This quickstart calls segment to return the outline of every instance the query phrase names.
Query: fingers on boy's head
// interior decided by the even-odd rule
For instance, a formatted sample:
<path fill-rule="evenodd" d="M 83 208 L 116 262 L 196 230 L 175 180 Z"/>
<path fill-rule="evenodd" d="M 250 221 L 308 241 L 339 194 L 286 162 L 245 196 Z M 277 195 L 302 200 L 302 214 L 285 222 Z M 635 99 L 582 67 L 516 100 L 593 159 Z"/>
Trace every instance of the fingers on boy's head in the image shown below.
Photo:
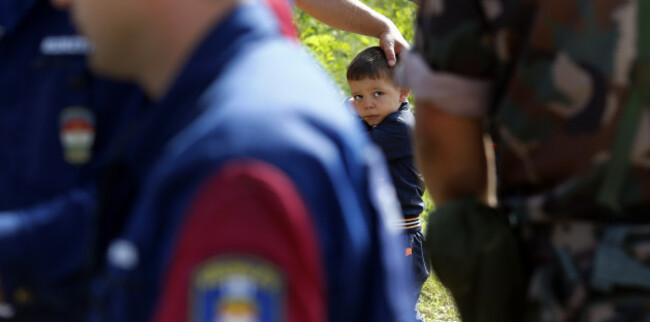
<path fill-rule="evenodd" d="M 348 66 L 346 75 L 348 80 L 358 80 L 368 78 L 376 79 L 379 78 L 386 78 L 392 80 L 394 83 L 393 68 L 388 65 L 384 51 L 378 46 L 377 46 L 367 48 L 359 53 L 351 62 Z M 395 60 L 399 60 L 397 56 Z"/>

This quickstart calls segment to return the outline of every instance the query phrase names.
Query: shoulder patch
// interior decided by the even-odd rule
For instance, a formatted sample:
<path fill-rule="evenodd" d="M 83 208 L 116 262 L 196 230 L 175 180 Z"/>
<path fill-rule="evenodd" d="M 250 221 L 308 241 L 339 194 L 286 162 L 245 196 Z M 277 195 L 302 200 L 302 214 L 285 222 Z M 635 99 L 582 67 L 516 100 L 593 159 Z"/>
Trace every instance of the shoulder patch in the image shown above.
<path fill-rule="evenodd" d="M 174 252 L 171 256 L 153 320 L 159 322 L 194 321 L 304 321 L 327 322 L 327 298 L 326 279 L 323 258 L 312 217 L 291 178 L 273 165 L 260 160 L 246 159 L 233 159 L 221 165 L 202 185 L 188 208 L 185 221 L 178 233 Z"/>
<path fill-rule="evenodd" d="M 192 277 L 190 297 L 189 301 L 192 307 L 190 321 L 282 321 L 284 315 L 282 311 L 284 306 L 285 280 L 276 267 L 263 259 L 246 256 L 229 255 L 210 259 L 200 264 Z"/>

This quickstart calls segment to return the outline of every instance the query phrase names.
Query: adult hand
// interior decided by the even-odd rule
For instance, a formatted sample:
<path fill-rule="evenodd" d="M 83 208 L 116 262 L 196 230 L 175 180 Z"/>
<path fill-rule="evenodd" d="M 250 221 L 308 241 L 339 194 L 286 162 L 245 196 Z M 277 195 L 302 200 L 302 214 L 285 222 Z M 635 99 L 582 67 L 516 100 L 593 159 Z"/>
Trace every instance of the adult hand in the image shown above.
<path fill-rule="evenodd" d="M 384 32 L 379 36 L 380 46 L 385 53 L 388 65 L 392 67 L 396 64 L 396 55 L 400 53 L 403 50 L 409 49 L 409 45 L 397 28 L 393 24 L 388 30 Z"/>
<path fill-rule="evenodd" d="M 392 67 L 396 62 L 396 54 L 399 54 L 402 50 L 410 48 L 408 44 L 394 23 L 386 17 L 382 15 L 358 0 L 295 0 L 295 4 L 301 9 L 320 21 L 334 28 L 369 36 L 376 37 L 380 40 L 380 46 L 386 54 L 388 64 Z"/>

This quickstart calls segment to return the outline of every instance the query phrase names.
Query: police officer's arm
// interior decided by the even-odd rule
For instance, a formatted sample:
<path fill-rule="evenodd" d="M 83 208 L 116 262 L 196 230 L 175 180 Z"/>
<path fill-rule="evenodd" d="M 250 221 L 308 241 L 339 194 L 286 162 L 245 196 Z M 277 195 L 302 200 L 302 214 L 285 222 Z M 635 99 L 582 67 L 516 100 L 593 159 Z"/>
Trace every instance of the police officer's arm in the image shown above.
<path fill-rule="evenodd" d="M 387 60 L 390 66 L 395 65 L 395 54 L 399 54 L 402 50 L 410 48 L 408 44 L 394 23 L 387 18 L 361 2 L 356 0 L 296 0 L 296 4 L 299 8 L 321 21 L 335 28 L 364 35 L 376 37 L 380 40 L 380 46 L 386 54 Z"/>
<path fill-rule="evenodd" d="M 290 177 L 272 164 L 252 159 L 237 159 L 227 163 L 208 178 L 193 198 L 178 237 L 163 286 L 163 290 L 155 314 L 155 321 L 164 322 L 181 321 L 192 315 L 198 321 L 212 321 L 215 310 L 202 315 L 203 311 L 191 311 L 203 307 L 214 307 L 221 302 L 221 314 L 230 300 L 247 301 L 246 305 L 260 310 L 242 313 L 256 313 L 257 320 L 266 321 L 287 320 L 304 321 L 325 321 L 327 314 L 325 282 L 324 256 L 318 243 L 315 223 L 300 193 Z M 249 288 L 253 291 L 236 294 L 229 294 L 226 288 L 236 281 L 240 281 L 236 286 Z"/>
<path fill-rule="evenodd" d="M 17 261 L 29 259 L 33 260 L 33 256 L 39 256 L 39 260 L 44 260 L 43 256 L 60 259 L 67 252 L 71 256 L 76 256 L 80 254 L 72 254 L 72 249 L 80 247 L 79 242 L 88 235 L 93 216 L 95 191 L 91 188 L 79 188 L 46 202 L 24 209 L 0 212 L 0 266 L 4 267 Z M 51 252 L 58 252 L 62 253 L 57 255 Z"/>
<path fill-rule="evenodd" d="M 49 201 L 41 203 L 30 208 L 0 212 L 0 282 L 0 320 L 7 311 L 2 302 L 13 302 L 14 299 L 9 297 L 15 290 L 2 288 L 10 284 L 6 272 L 18 267 L 31 269 L 28 275 L 37 276 L 42 280 L 62 278 L 60 275 L 80 272 L 83 267 L 91 231 L 95 194 L 94 189 L 88 187 L 76 189 Z M 40 294 L 34 293 L 31 301 L 39 301 Z M 11 281 L 14 287 L 25 281 Z"/>

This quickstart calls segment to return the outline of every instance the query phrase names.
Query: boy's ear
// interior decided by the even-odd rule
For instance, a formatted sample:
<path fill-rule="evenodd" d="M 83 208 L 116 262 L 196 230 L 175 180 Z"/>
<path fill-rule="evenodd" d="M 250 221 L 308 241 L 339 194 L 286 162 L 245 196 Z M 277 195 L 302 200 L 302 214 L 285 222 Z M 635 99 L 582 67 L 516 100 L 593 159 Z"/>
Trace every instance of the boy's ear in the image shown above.
<path fill-rule="evenodd" d="M 410 92 L 410 89 L 408 88 L 404 88 L 400 87 L 400 102 L 406 102 L 407 99 Z"/>

